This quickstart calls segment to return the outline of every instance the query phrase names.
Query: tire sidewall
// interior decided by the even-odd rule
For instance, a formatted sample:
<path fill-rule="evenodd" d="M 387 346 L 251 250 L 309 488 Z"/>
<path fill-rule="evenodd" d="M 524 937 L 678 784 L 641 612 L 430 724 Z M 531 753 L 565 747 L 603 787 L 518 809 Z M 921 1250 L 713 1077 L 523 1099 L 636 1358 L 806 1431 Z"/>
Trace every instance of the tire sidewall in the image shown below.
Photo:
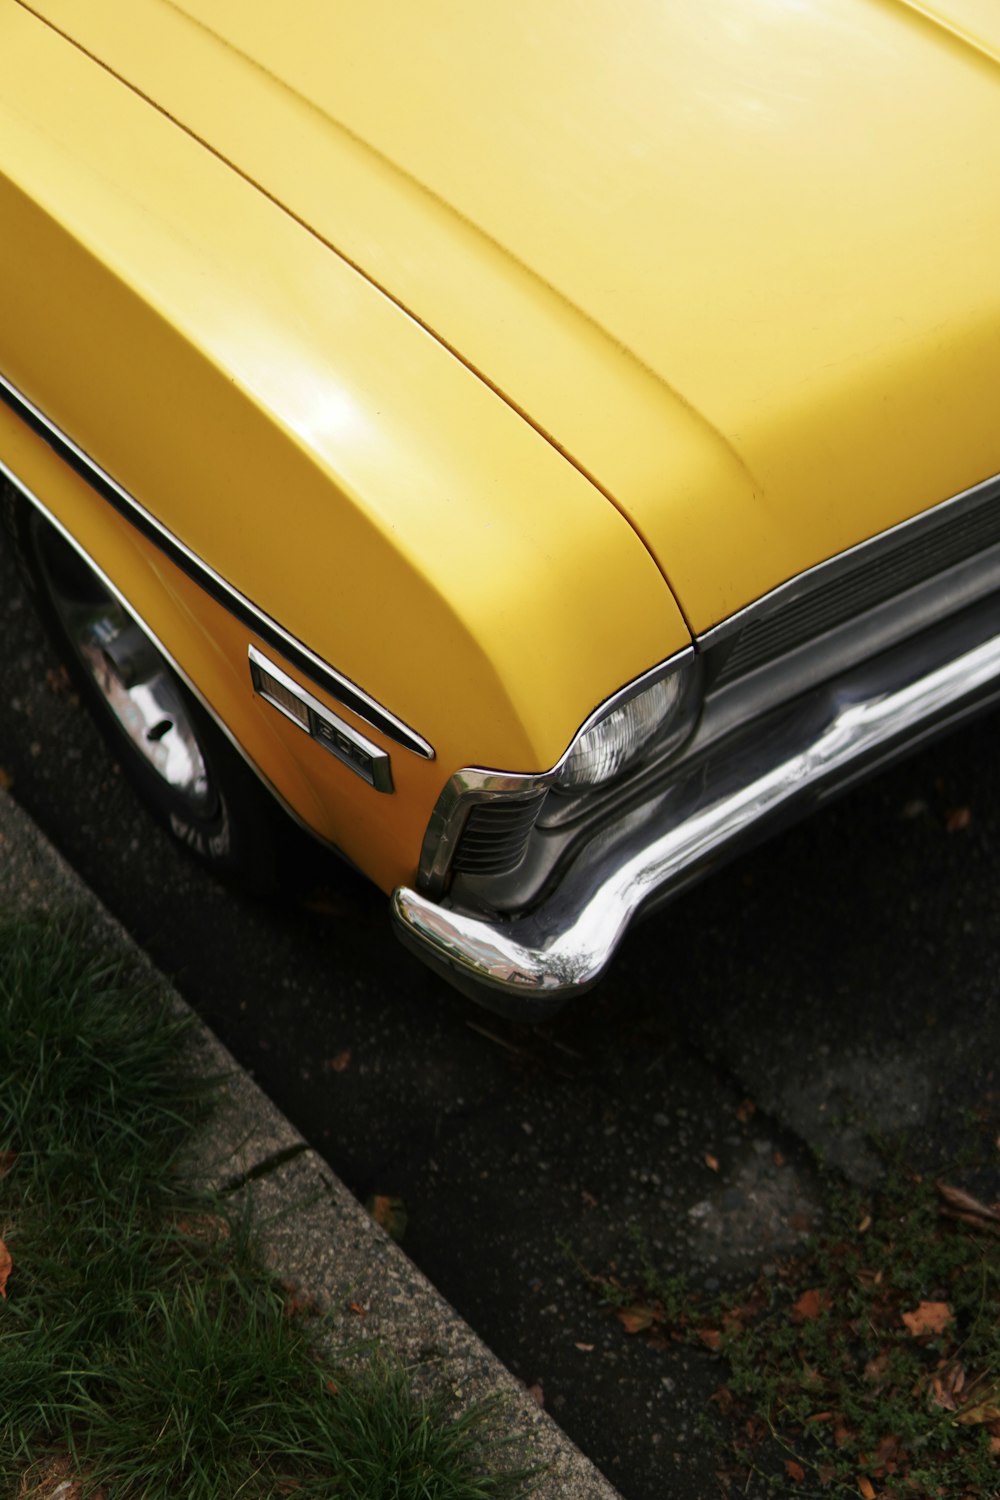
<path fill-rule="evenodd" d="M 69 674 L 74 687 L 115 760 L 148 809 L 186 851 L 228 881 L 256 894 L 265 894 L 277 888 L 279 810 L 254 773 L 169 662 L 164 659 L 191 722 L 214 794 L 211 806 L 202 816 L 158 774 L 132 744 L 82 661 L 53 599 L 41 546 L 47 534 L 70 546 L 33 506 L 5 485 L 2 494 L 3 521 L 14 542 L 17 562 L 31 592 L 33 602 Z"/>

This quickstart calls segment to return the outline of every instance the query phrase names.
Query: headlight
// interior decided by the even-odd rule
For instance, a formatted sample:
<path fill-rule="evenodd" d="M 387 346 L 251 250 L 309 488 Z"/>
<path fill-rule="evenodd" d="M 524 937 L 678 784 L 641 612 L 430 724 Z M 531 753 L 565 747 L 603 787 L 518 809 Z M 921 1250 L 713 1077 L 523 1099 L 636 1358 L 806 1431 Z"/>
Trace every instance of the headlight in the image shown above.
<path fill-rule="evenodd" d="M 621 774 L 639 760 L 644 751 L 676 744 L 687 733 L 694 721 L 693 663 L 691 652 L 685 652 L 664 675 L 625 699 L 612 702 L 596 719 L 581 730 L 558 768 L 554 784 L 560 790 L 568 791 L 605 784 Z"/>

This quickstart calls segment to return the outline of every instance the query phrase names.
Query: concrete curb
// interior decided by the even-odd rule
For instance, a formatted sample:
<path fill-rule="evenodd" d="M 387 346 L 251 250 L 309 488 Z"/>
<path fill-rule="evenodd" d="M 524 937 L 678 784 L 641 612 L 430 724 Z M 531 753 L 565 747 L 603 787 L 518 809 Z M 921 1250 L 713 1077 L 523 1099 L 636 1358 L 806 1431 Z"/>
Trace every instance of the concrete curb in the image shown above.
<path fill-rule="evenodd" d="M 268 1265 L 332 1312 L 336 1338 L 348 1344 L 376 1336 L 414 1369 L 414 1379 L 445 1381 L 461 1407 L 491 1394 L 502 1394 L 504 1431 L 513 1438 L 512 1460 L 545 1466 L 535 1493 L 546 1500 L 614 1500 L 618 1494 L 545 1413 L 335 1177 L 205 1026 L 195 1019 L 197 1064 L 225 1078 L 223 1103 L 192 1163 L 192 1171 L 213 1185 L 236 1184 L 249 1194 L 256 1233 Z M 167 1003 L 189 1014 L 185 1003 L 8 795 L 0 795 L 0 900 L 6 909 L 52 913 L 71 911 L 85 915 L 111 947 L 120 950 Z"/>

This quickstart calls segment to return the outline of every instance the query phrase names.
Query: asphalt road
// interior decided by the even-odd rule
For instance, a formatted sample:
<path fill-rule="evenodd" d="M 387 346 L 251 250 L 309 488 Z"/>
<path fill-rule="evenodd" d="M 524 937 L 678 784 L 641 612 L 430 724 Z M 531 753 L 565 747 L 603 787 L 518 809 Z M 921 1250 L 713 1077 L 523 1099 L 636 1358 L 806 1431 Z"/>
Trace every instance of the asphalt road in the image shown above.
<path fill-rule="evenodd" d="M 147 820 L 74 701 L 24 598 L 9 557 L 0 551 L 0 766 L 26 809 L 359 1198 L 393 1194 L 404 1203 L 406 1251 L 630 1500 L 704 1500 L 716 1492 L 714 1456 L 698 1424 L 725 1370 L 716 1357 L 678 1344 L 660 1349 L 629 1335 L 598 1301 L 579 1267 L 627 1276 L 643 1246 L 665 1274 L 684 1270 L 702 1287 L 738 1279 L 795 1246 L 820 1211 L 819 1162 L 866 1181 L 879 1171 L 878 1142 L 901 1136 L 929 1170 L 949 1164 L 961 1150 L 972 1110 L 1000 1093 L 1000 905 L 996 895 L 1000 816 L 996 715 L 938 744 L 725 870 L 632 934 L 609 980 L 576 1007 L 542 1029 L 507 1025 L 446 990 L 391 939 L 383 896 L 331 860 L 314 858 L 309 898 L 262 906 L 219 888 Z"/>

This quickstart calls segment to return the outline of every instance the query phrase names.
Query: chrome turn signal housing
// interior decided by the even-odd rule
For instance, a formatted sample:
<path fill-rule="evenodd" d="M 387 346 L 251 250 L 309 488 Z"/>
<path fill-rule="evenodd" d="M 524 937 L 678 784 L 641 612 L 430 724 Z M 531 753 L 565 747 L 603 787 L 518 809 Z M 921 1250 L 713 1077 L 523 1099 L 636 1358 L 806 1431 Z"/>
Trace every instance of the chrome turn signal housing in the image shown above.
<path fill-rule="evenodd" d="M 393 789 L 390 759 L 387 753 L 335 714 L 251 644 L 248 650 L 251 679 L 255 693 L 301 729 L 349 769 L 379 792 L 391 793 Z"/>

